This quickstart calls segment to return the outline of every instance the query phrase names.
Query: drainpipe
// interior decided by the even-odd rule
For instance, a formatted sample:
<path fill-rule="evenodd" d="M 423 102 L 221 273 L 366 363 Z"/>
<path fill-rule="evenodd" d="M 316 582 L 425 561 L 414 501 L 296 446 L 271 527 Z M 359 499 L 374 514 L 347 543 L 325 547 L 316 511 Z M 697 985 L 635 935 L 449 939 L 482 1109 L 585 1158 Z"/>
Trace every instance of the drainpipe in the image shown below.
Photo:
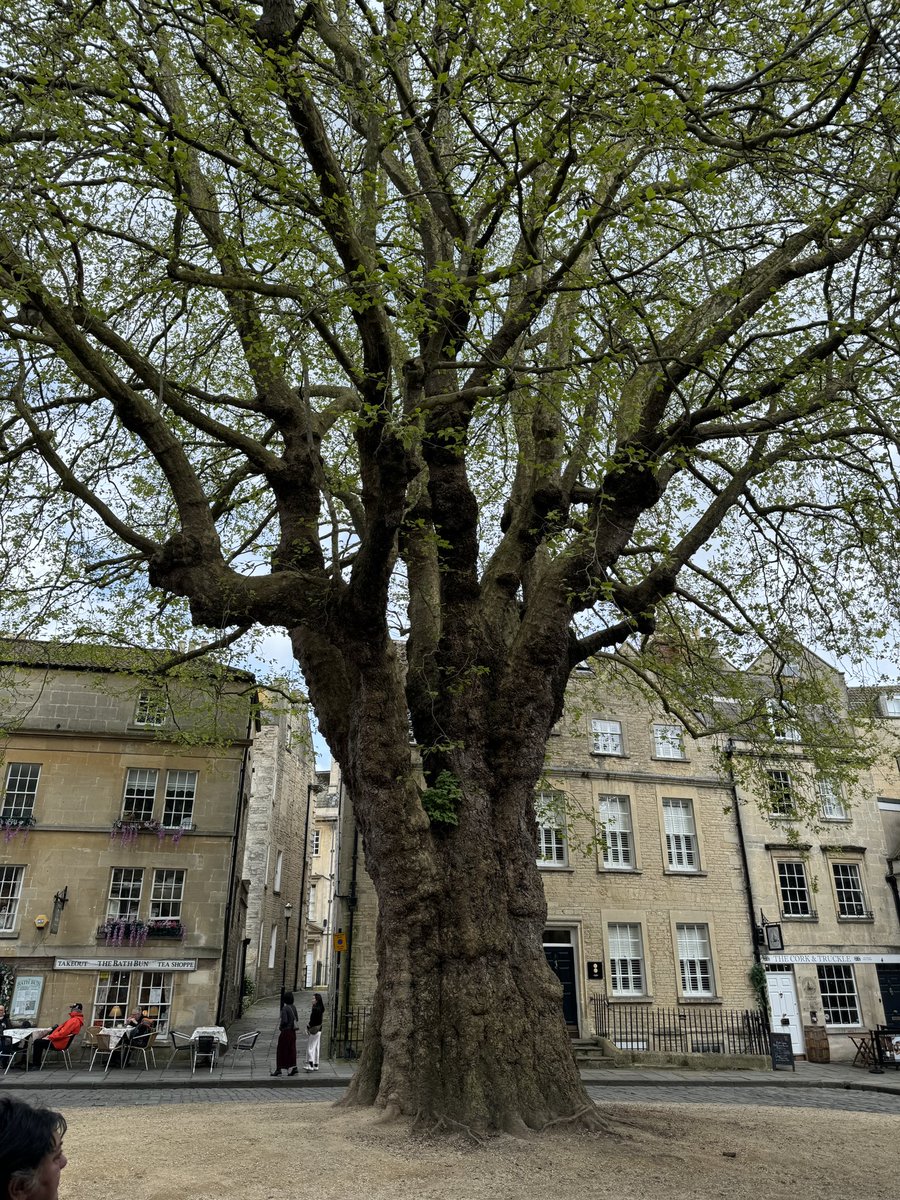
<path fill-rule="evenodd" d="M 760 964 L 761 958 L 756 932 L 757 928 L 756 909 L 752 888 L 745 838 L 742 824 L 740 804 L 732 764 L 734 745 L 732 738 L 728 738 L 725 744 L 726 769 L 736 823 L 745 891 L 747 900 L 753 946 L 753 956 L 755 964 Z"/>
<path fill-rule="evenodd" d="M 233 914 L 240 825 L 244 803 L 244 789 L 253 733 L 254 715 L 252 709 L 248 720 L 247 741 L 242 758 L 232 840 L 232 848 L 228 884 L 220 976 L 217 1001 L 216 1018 L 217 1024 L 223 1024 L 225 1017 L 224 1008 L 228 977 L 226 967 L 230 942 L 231 924 Z M 243 980 L 238 993 L 243 996 Z"/>

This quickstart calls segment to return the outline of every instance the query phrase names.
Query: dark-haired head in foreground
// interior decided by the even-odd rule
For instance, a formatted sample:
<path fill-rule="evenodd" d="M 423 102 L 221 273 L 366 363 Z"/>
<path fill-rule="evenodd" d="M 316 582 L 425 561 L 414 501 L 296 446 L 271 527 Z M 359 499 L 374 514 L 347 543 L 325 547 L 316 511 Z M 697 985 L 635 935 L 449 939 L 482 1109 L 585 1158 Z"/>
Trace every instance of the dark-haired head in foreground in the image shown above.
<path fill-rule="evenodd" d="M 9 1096 L 0 1097 L 0 1200 L 57 1200 L 60 1174 L 67 1161 L 62 1149 L 62 1144 L 67 1122 L 60 1113 L 48 1109 L 36 1108 Z"/>

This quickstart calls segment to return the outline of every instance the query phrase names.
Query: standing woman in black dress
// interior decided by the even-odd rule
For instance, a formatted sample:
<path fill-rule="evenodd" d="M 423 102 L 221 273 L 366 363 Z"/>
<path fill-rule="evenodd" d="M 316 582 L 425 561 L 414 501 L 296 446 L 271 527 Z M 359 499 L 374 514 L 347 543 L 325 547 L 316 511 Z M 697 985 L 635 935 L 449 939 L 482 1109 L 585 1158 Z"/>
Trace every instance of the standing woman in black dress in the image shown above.
<path fill-rule="evenodd" d="M 294 1003 L 293 993 L 285 992 L 280 1017 L 280 1031 L 276 1051 L 276 1068 L 271 1074 L 278 1077 L 284 1069 L 289 1076 L 298 1074 L 296 1051 L 296 1030 L 298 1022 L 298 1013 Z"/>
<path fill-rule="evenodd" d="M 320 994 L 315 992 L 307 1030 L 308 1037 L 307 1048 L 307 1062 L 305 1070 L 310 1071 L 319 1069 L 319 1054 L 324 1011 L 324 1003 Z"/>

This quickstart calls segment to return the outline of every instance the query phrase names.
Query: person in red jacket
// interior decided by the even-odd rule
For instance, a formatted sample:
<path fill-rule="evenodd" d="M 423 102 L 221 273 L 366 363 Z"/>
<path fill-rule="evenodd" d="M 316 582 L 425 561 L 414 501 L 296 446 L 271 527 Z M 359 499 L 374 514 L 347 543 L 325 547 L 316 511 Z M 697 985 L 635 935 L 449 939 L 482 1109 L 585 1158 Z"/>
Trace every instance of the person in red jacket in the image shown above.
<path fill-rule="evenodd" d="M 34 1042 L 32 1048 L 32 1064 L 39 1067 L 47 1050 L 52 1046 L 57 1049 L 61 1049 L 68 1045 L 70 1039 L 80 1032 L 84 1024 L 83 1007 L 79 1002 L 70 1006 L 69 1017 L 43 1037 Z"/>

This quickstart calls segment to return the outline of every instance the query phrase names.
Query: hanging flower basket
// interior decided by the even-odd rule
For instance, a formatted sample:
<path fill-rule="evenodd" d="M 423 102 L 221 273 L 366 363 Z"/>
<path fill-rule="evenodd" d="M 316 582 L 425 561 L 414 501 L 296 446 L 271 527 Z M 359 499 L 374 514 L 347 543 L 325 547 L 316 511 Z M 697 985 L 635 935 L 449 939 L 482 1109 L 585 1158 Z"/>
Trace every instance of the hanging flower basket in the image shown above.
<path fill-rule="evenodd" d="M 97 938 L 112 946 L 142 946 L 146 940 L 148 935 L 148 927 L 146 923 L 141 921 L 109 920 L 97 929 Z"/>
<path fill-rule="evenodd" d="M 111 832 L 112 841 L 120 840 L 124 846 L 135 842 L 139 834 L 143 832 L 154 833 L 159 836 L 163 836 L 159 822 L 152 819 L 135 818 L 132 814 L 126 813 L 123 817 L 114 821 Z"/>
<path fill-rule="evenodd" d="M 21 832 L 23 836 L 23 840 L 27 840 L 28 832 L 36 823 L 34 816 L 27 816 L 17 817 L 5 816 L 0 818 L 0 831 L 2 831 L 5 842 L 9 842 Z"/>

